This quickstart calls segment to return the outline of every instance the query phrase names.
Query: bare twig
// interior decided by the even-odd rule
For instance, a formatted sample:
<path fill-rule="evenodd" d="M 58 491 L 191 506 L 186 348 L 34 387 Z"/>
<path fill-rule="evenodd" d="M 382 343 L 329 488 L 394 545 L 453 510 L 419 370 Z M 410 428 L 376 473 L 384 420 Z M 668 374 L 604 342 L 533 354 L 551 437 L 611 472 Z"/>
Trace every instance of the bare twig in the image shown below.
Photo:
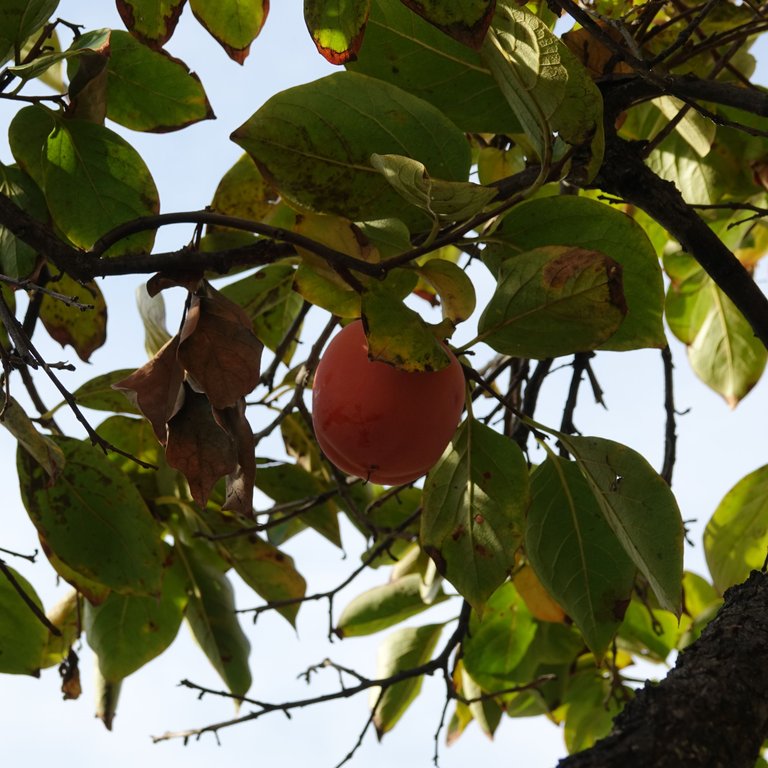
<path fill-rule="evenodd" d="M 676 415 L 673 385 L 673 363 L 670 349 L 668 345 L 661 350 L 661 354 L 664 368 L 664 406 L 666 417 L 663 466 L 660 473 L 662 478 L 670 485 L 672 484 L 672 477 L 676 456 L 676 445 L 677 441 L 676 428 Z"/>

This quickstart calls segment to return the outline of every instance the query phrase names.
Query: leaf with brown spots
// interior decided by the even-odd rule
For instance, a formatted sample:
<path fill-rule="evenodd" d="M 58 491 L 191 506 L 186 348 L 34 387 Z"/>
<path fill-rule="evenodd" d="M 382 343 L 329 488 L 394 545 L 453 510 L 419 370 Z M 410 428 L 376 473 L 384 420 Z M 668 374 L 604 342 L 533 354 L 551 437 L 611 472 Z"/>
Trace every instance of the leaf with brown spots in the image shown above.
<path fill-rule="evenodd" d="M 123 391 L 135 403 L 150 422 L 159 441 L 165 445 L 167 440 L 167 423 L 178 411 L 181 406 L 183 394 L 182 386 L 184 378 L 184 372 L 177 358 L 178 336 L 175 336 L 161 348 L 151 360 L 128 377 L 114 384 L 114 388 Z"/>
<path fill-rule="evenodd" d="M 186 0 L 116 0 L 117 9 L 128 30 L 139 40 L 149 47 L 158 50 L 172 35 L 175 29 Z"/>
<path fill-rule="evenodd" d="M 465 421 L 459 428 L 451 446 L 425 481 L 420 536 L 422 546 L 431 556 L 440 571 L 475 609 L 481 611 L 488 598 L 506 578 L 514 563 L 515 552 L 522 542 L 525 509 L 528 502 L 528 469 L 522 453 L 515 443 L 477 421 Z"/>
<path fill-rule="evenodd" d="M 358 52 L 361 46 L 370 9 L 370 0 L 336 0 L 332 2 L 325 0 L 304 0 L 304 18 L 318 52 L 330 63 L 339 65 L 356 60 Z"/>
<path fill-rule="evenodd" d="M 188 380 L 195 389 L 205 393 L 214 408 L 225 408 L 233 406 L 254 389 L 259 380 L 261 356 L 263 345 L 253 332 L 250 318 L 243 309 L 213 289 L 208 288 L 205 296 L 193 296 L 188 313 L 180 334 L 178 358 L 186 370 Z"/>
<path fill-rule="evenodd" d="M 496 5 L 496 0 L 457 0 L 447 3 L 442 0 L 402 0 L 403 4 L 449 36 L 473 48 L 480 48 L 493 17 Z"/>
<path fill-rule="evenodd" d="M 238 465 L 237 445 L 232 435 L 215 420 L 208 398 L 185 385 L 183 407 L 168 421 L 168 438 L 166 446 L 166 458 L 170 466 L 182 472 L 187 479 L 193 499 L 201 505 L 205 504 L 215 483 L 222 477 L 234 472 Z"/>

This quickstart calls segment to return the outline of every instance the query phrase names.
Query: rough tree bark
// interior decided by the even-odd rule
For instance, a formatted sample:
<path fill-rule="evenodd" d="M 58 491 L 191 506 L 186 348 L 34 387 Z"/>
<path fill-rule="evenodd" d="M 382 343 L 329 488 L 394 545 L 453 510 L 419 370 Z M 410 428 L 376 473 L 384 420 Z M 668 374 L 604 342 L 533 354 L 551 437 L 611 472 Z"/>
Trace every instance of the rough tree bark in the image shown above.
<path fill-rule="evenodd" d="M 753 768 L 763 742 L 768 733 L 768 574 L 754 571 L 746 582 L 726 591 L 724 605 L 696 642 L 680 654 L 676 667 L 658 684 L 647 683 L 616 719 L 612 733 L 589 749 L 560 761 L 557 768 Z"/>

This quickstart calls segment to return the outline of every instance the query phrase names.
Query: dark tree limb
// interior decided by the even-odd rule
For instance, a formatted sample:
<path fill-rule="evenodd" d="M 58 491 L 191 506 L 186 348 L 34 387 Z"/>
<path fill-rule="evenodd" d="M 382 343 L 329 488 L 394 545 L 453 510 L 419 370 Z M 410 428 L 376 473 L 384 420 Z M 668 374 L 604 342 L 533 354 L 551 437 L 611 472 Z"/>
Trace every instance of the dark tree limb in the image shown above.
<path fill-rule="evenodd" d="M 559 761 L 559 768 L 730 768 L 752 768 L 768 731 L 768 619 L 768 575 L 755 570 L 746 582 L 726 591 L 724 604 L 715 619 L 706 627 L 699 640 L 682 652 L 674 669 L 658 684 L 647 683 L 616 719 L 613 732 L 590 749 Z"/>
<path fill-rule="evenodd" d="M 621 139 L 614 134 L 606 136 L 606 150 L 604 163 L 593 185 L 640 208 L 665 228 L 700 265 L 741 312 L 757 336 L 768 349 L 768 300 L 749 273 L 734 255 L 686 202 L 673 183 L 660 178 L 643 163 L 638 144 Z"/>

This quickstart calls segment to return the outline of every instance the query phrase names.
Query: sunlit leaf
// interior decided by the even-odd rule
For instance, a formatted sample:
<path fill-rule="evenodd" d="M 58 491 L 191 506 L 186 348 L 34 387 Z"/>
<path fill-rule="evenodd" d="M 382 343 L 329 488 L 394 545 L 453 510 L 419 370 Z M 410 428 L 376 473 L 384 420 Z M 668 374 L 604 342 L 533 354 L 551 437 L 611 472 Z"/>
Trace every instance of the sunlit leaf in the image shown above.
<path fill-rule="evenodd" d="M 308 28 L 319 53 L 332 64 L 342 64 L 356 59 L 363 37 L 370 7 L 370 0 L 314 0 L 304 0 L 304 17 Z"/>
<path fill-rule="evenodd" d="M 139 40 L 153 48 L 159 48 L 170 38 L 173 33 L 186 0 L 116 0 L 117 9 L 128 30 Z"/>
<path fill-rule="evenodd" d="M 768 545 L 768 466 L 763 466 L 743 477 L 723 498 L 707 524 L 704 534 L 704 551 L 714 585 L 721 594 L 728 588 L 744 581 L 752 570 L 761 568 L 765 562 Z"/>
<path fill-rule="evenodd" d="M 569 754 L 590 748 L 596 741 L 609 733 L 613 723 L 613 719 L 620 710 L 618 695 L 612 695 L 611 681 L 595 669 L 589 669 L 578 672 L 569 682 L 564 699 L 565 708 L 565 740 Z"/>
<path fill-rule="evenodd" d="M 40 433 L 30 418 L 15 399 L 9 398 L 6 403 L 1 424 L 15 437 L 19 444 L 44 470 L 53 481 L 65 463 L 64 454 L 57 444 L 49 437 Z"/>
<path fill-rule="evenodd" d="M 251 44 L 258 35 L 266 20 L 269 9 L 269 0 L 190 0 L 190 7 L 198 21 L 203 25 L 222 47 L 230 58 L 242 65 L 249 54 Z"/>
<path fill-rule="evenodd" d="M 0 572 L 0 673 L 11 674 L 24 674 L 39 677 L 49 632 L 19 593 L 20 589 L 43 613 L 43 605 L 32 586 L 18 571 L 6 565 L 8 573 Z"/>
<path fill-rule="evenodd" d="M 15 46 L 20 47 L 30 34 L 41 27 L 53 14 L 59 4 L 59 0 L 5 0 L 0 7 L 0 63 L 4 62 L 12 55 Z"/>
<path fill-rule="evenodd" d="M 444 625 L 434 624 L 414 628 L 410 627 L 397 630 L 385 638 L 378 650 L 376 669 L 376 679 L 383 679 L 429 661 L 440 637 Z M 392 729 L 419 693 L 421 688 L 423 676 L 416 676 L 391 685 L 385 689 L 371 688 L 368 705 L 374 710 L 373 721 L 379 738 Z"/>

